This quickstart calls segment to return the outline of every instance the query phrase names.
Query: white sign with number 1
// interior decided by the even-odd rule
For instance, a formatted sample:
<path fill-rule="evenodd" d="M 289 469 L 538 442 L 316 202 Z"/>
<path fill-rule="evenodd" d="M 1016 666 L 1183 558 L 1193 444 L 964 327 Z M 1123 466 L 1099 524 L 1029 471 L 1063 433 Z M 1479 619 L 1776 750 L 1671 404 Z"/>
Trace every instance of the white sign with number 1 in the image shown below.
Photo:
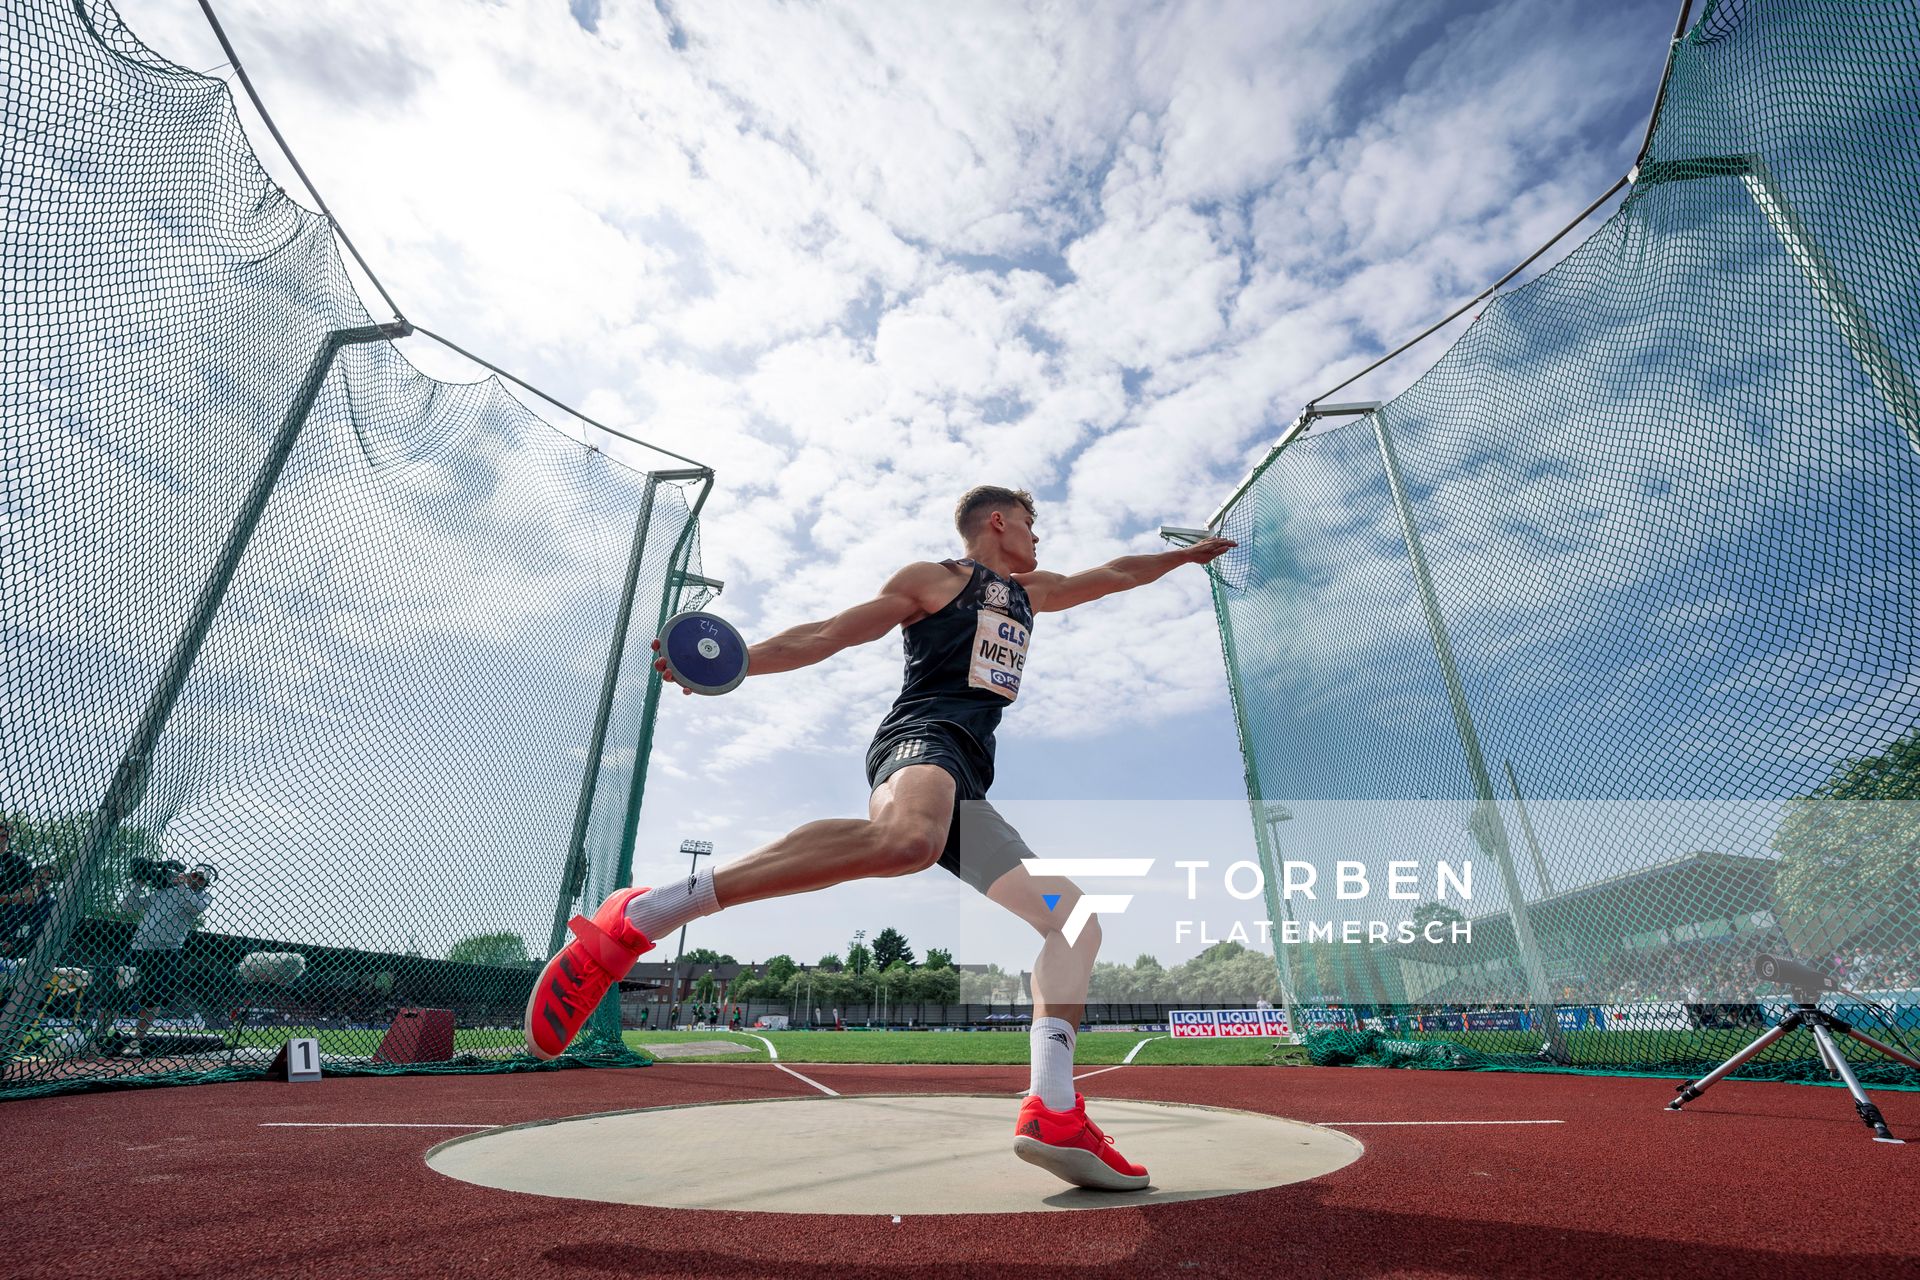
<path fill-rule="evenodd" d="M 296 1038 L 286 1042 L 288 1082 L 305 1082 L 321 1080 L 321 1069 L 317 1038 Z"/>

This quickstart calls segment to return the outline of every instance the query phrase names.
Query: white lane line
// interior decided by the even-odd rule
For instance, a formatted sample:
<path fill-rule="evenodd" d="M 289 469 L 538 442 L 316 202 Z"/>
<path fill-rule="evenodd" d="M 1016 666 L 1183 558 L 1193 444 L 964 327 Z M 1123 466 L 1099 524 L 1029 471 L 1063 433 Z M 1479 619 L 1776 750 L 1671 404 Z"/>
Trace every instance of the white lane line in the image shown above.
<path fill-rule="evenodd" d="M 1522 1125 L 1554 1125 L 1566 1123 L 1559 1119 L 1526 1119 L 1522 1120 L 1424 1120 L 1402 1121 L 1369 1121 L 1323 1120 L 1312 1123 L 1332 1127 L 1463 1126 Z"/>
<path fill-rule="evenodd" d="M 1121 1069 L 1131 1063 L 1133 1055 L 1148 1041 L 1142 1041 L 1140 1045 L 1136 1045 L 1132 1053 L 1121 1063 L 1074 1075 L 1072 1079 L 1076 1082 L 1102 1074 Z M 1023 1089 L 1015 1096 L 1024 1097 L 1029 1096 L 1031 1089 Z"/>
<path fill-rule="evenodd" d="M 1072 1077 L 1075 1082 L 1112 1071 L 1121 1069 L 1128 1064 L 1124 1063 L 1102 1068 Z"/>
<path fill-rule="evenodd" d="M 339 1128 L 392 1128 L 415 1129 L 486 1129 L 500 1127 L 496 1124 L 460 1124 L 373 1122 L 261 1122 L 260 1127 Z"/>
<path fill-rule="evenodd" d="M 1152 1036 L 1142 1040 L 1133 1047 L 1123 1060 L 1122 1065 L 1131 1064 L 1136 1056 L 1146 1044 L 1158 1039 L 1170 1038 L 1167 1036 Z"/>
<path fill-rule="evenodd" d="M 793 1077 L 800 1080 L 827 1095 L 835 1097 L 841 1096 L 838 1092 L 778 1062 L 774 1062 L 770 1064 Z"/>
<path fill-rule="evenodd" d="M 778 1051 L 770 1040 L 765 1037 L 749 1032 L 736 1033 L 747 1036 L 760 1041 L 765 1045 L 772 1061 L 777 1062 L 779 1058 Z"/>

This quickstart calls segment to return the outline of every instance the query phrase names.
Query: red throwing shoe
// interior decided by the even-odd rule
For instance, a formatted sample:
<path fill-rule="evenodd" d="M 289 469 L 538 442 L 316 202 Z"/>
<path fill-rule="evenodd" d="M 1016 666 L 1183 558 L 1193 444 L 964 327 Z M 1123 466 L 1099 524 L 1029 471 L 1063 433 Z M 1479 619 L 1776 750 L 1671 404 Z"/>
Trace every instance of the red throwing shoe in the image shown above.
<path fill-rule="evenodd" d="M 1076 1093 L 1072 1111 L 1049 1111 L 1037 1096 L 1029 1096 L 1022 1105 L 1016 1123 L 1014 1149 L 1017 1156 L 1076 1186 L 1105 1190 L 1141 1190 L 1151 1184 L 1147 1170 L 1121 1156 L 1109 1138 L 1087 1116 L 1084 1097 Z"/>
<path fill-rule="evenodd" d="M 538 1059 L 551 1059 L 563 1053 L 605 995 L 655 943 L 626 921 L 626 904 L 648 889 L 637 887 L 618 891 L 604 901 L 591 920 L 577 915 L 568 924 L 575 936 L 543 967 L 530 993 L 523 1028 L 529 1052 Z"/>

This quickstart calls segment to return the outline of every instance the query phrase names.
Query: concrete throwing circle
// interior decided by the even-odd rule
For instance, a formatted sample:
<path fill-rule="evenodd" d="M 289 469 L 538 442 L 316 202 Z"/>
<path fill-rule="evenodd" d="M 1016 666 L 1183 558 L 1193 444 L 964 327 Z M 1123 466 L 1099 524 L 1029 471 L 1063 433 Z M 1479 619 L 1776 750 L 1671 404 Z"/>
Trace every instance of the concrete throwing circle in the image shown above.
<path fill-rule="evenodd" d="M 1140 1192 L 1099 1192 L 1072 1187 L 1014 1156 L 1012 1139 L 1017 1100 L 1005 1096 L 917 1095 L 797 1098 L 702 1104 L 598 1114 L 491 1130 L 436 1145 L 427 1155 L 428 1166 L 449 1177 L 492 1188 L 556 1197 L 657 1207 L 793 1213 L 919 1215 L 1107 1208 L 1225 1196 L 1307 1180 L 1338 1170 L 1361 1156 L 1361 1143 L 1333 1130 L 1262 1114 L 1190 1105 L 1101 1099 L 1090 1104 L 1094 1118 L 1129 1157 L 1148 1166 L 1154 1185 Z"/>

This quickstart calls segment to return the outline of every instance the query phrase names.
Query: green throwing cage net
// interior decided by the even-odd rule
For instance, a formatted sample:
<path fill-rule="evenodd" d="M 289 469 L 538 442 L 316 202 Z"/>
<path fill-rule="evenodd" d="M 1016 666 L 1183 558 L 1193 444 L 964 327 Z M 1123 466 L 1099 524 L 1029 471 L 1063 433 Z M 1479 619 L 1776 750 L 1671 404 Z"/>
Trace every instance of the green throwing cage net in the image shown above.
<path fill-rule="evenodd" d="M 0 677 L 0 812 L 13 825 L 0 904 L 0 1097 L 96 1085 L 258 1075 L 286 1038 L 316 1037 L 327 1071 L 531 1069 L 518 1030 L 531 979 L 568 913 L 627 877 L 658 690 L 646 647 L 664 615 L 702 601 L 695 520 L 710 472 L 638 473 L 552 428 L 493 381 L 448 385 L 415 371 L 357 302 L 327 223 L 276 188 L 248 146 L 225 84 L 167 63 L 137 42 L 106 3 L 6 5 L 6 94 L 0 146 L 0 434 L 6 458 L 0 554 L 6 645 Z M 617 1010 L 604 1009 L 578 1050 L 585 1061 L 640 1062 L 619 1046 Z"/>
<path fill-rule="evenodd" d="M 1852 5 L 1750 0 L 1713 5 L 1678 45 L 1650 148 L 1623 207 L 1551 271 L 1492 301 L 1430 372 L 1375 412 L 1284 439 L 1222 513 L 1221 529 L 1242 547 L 1216 566 L 1215 596 L 1263 856 L 1277 878 L 1287 862 L 1360 865 L 1373 885 L 1364 913 L 1393 927 L 1383 936 L 1338 932 L 1361 909 L 1326 892 L 1273 899 L 1276 932 L 1290 923 L 1300 941 L 1277 949 L 1292 1001 L 1343 1032 L 1327 1059 L 1689 1072 L 1727 1057 L 1785 1011 L 1791 992 L 1758 982 L 1752 957 L 1777 952 L 1831 968 L 1878 1008 L 1840 997 L 1868 1033 L 1920 1026 L 1920 316 L 1920 13 L 1912 3 Z M 1801 1031 L 1746 1068 L 1749 1075 L 1820 1075 L 1812 1041 Z M 1435 892 L 1436 862 L 1475 864 L 1473 896 Z M 1393 861 L 1421 868 L 1413 895 L 1382 903 Z M 1910 1073 L 1876 1058 L 1862 1078 L 1911 1084 Z"/>

